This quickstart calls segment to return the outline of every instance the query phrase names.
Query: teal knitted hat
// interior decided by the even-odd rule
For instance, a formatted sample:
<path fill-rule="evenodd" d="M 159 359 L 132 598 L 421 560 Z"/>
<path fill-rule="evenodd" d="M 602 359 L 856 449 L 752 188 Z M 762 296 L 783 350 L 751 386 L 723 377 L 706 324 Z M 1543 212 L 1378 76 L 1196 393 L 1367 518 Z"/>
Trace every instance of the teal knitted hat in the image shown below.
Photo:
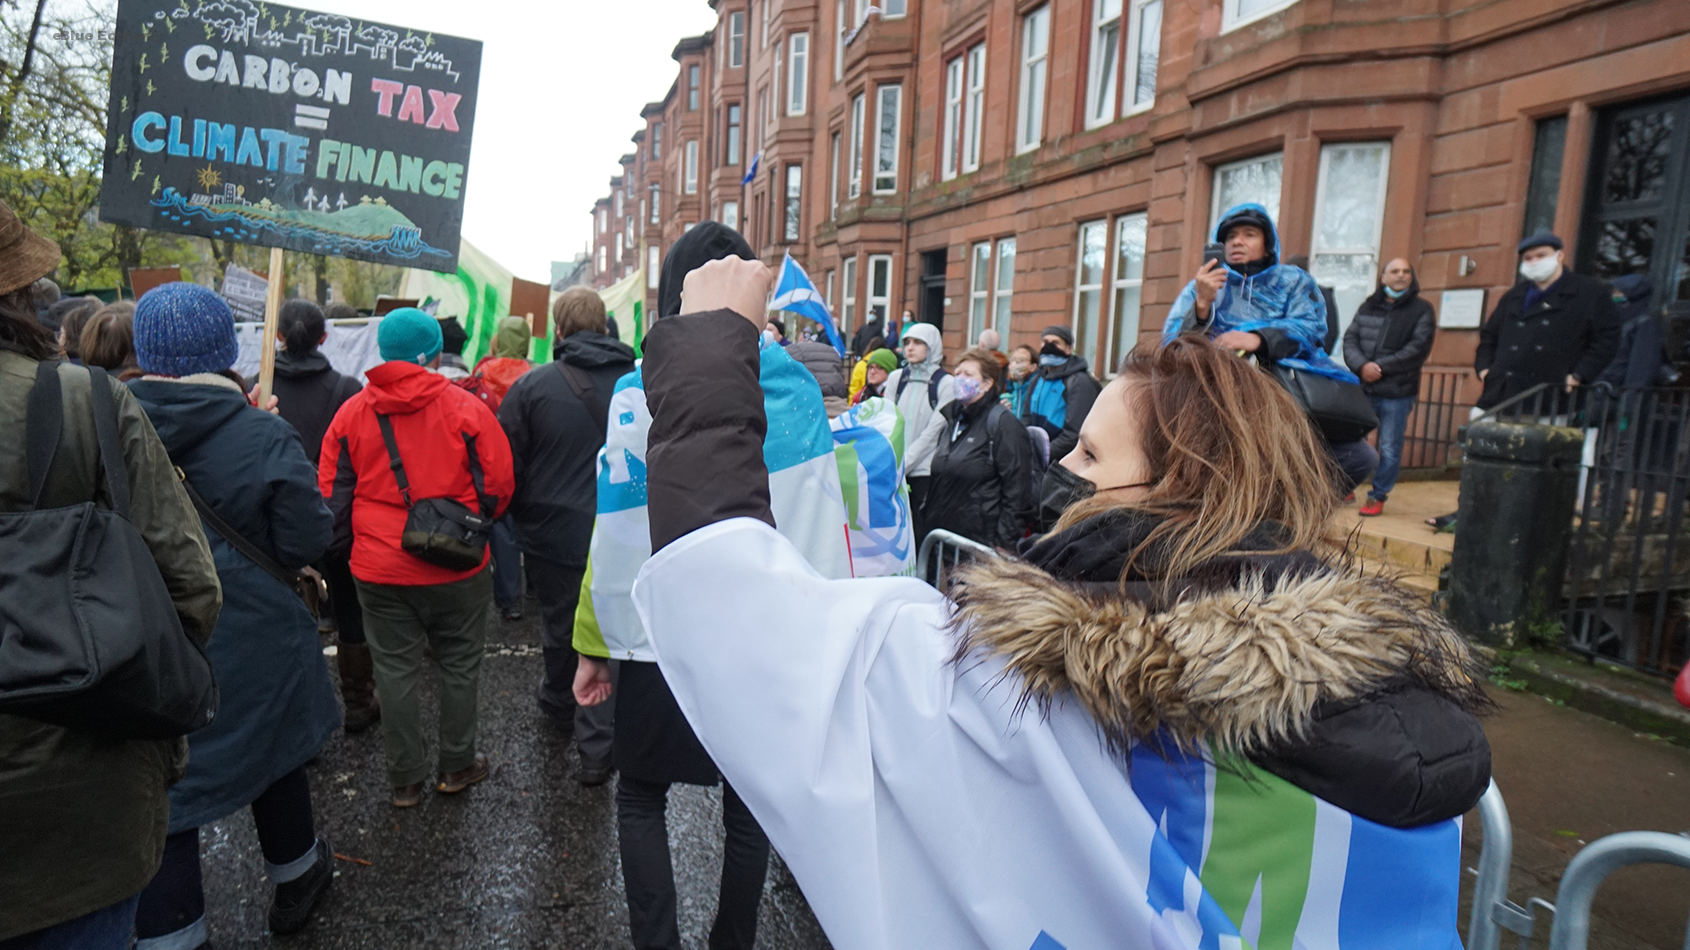
<path fill-rule="evenodd" d="M 381 357 L 385 360 L 427 365 L 441 353 L 443 340 L 439 322 L 432 316 L 415 307 L 397 308 L 383 316 L 378 327 L 378 344 Z"/>

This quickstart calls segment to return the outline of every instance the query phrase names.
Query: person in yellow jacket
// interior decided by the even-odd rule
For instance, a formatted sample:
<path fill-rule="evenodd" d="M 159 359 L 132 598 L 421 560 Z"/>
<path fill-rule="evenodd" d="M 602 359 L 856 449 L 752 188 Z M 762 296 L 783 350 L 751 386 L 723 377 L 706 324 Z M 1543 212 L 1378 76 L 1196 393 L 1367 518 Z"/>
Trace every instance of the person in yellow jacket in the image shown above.
<path fill-rule="evenodd" d="M 850 382 L 849 401 L 853 406 L 869 396 L 880 395 L 879 388 L 885 381 L 888 375 L 897 368 L 897 355 L 890 350 L 885 348 L 878 348 L 871 351 L 854 366 Z M 871 369 L 877 370 L 873 381 L 868 377 Z M 864 394 L 865 386 L 874 386 L 874 391 Z"/>

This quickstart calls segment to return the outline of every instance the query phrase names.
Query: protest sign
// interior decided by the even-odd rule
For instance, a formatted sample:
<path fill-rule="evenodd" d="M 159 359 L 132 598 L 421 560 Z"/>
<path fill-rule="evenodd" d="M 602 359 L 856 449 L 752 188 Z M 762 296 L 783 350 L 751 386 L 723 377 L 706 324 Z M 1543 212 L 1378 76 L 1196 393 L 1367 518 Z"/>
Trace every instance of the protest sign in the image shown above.
<path fill-rule="evenodd" d="M 232 263 L 226 267 L 220 294 L 229 305 L 237 322 L 259 322 L 264 320 L 267 289 L 267 278 Z"/>
<path fill-rule="evenodd" d="M 99 214 L 105 222 L 445 272 L 456 270 L 481 54 L 480 42 L 252 0 L 120 0 Z"/>

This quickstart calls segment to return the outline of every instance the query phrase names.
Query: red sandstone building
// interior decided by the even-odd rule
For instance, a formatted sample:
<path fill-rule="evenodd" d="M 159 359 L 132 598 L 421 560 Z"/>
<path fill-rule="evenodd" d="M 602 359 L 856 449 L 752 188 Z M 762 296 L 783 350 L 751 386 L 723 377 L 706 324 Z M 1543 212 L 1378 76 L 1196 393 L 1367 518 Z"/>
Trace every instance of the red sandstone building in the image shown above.
<path fill-rule="evenodd" d="M 644 108 L 635 150 L 594 210 L 596 282 L 605 286 L 646 263 L 653 303 L 660 256 L 687 227 L 707 217 L 737 226 L 771 264 L 788 252 L 808 269 L 849 336 L 870 313 L 908 310 L 943 329 L 949 350 L 996 324 L 1010 345 L 1032 341 L 1046 324 L 1068 324 L 1101 376 L 1140 338 L 1158 333 L 1169 306 L 1197 266 L 1218 208 L 1254 199 L 1274 210 L 1284 255 L 1308 254 L 1319 282 L 1334 286 L 1345 323 L 1391 256 L 1411 259 L 1442 323 L 1427 384 L 1461 388 L 1476 340 L 1475 321 L 1515 279 L 1515 244 L 1524 234 L 1551 227 L 1566 239 L 1574 268 L 1606 277 L 1642 270 L 1653 276 L 1660 307 L 1690 317 L 1690 1 L 1666 0 L 914 0 L 830 0 L 714 0 L 716 29 L 675 46 L 678 75 L 666 97 Z"/>

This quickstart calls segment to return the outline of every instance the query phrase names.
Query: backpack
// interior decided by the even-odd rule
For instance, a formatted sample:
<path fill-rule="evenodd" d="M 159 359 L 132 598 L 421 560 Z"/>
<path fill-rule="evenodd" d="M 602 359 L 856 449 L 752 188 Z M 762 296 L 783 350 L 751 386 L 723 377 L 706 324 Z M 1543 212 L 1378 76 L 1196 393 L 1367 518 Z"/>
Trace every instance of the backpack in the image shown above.
<path fill-rule="evenodd" d="M 1036 425 L 1025 425 L 1032 448 L 1029 469 L 1029 477 L 1033 498 L 1038 499 L 1044 476 L 1050 465 L 1050 439 L 1046 430 Z M 1007 414 L 1014 420 L 1014 414 L 1000 402 L 989 410 L 987 422 L 987 442 L 989 463 L 995 472 L 995 433 L 1000 413 Z"/>
<path fill-rule="evenodd" d="M 949 373 L 941 368 L 935 370 L 927 385 L 930 408 L 938 409 L 939 391 L 939 385 L 942 379 L 949 377 Z M 900 378 L 894 394 L 893 402 L 898 403 L 911 377 L 906 371 Z"/>
<path fill-rule="evenodd" d="M 496 414 L 511 386 L 532 367 L 526 360 L 497 357 L 487 357 L 479 361 L 474 371 L 470 376 L 454 381 L 456 385 L 478 397 Z"/>

